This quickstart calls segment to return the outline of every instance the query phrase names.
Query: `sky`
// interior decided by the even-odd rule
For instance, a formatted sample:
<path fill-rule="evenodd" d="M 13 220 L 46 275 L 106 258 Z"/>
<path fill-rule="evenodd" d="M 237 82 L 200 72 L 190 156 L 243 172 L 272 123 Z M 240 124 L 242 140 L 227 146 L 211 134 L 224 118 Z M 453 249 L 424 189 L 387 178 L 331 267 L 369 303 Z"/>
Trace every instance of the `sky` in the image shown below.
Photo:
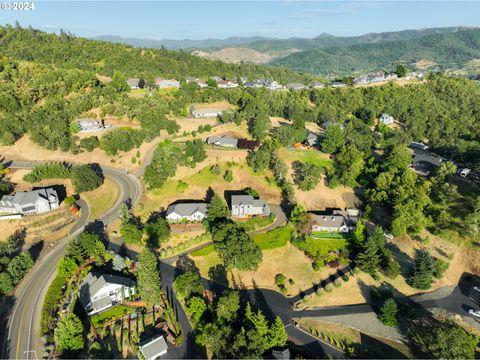
<path fill-rule="evenodd" d="M 271 1 L 115 1 L 61 1 L 37 0 L 33 11 L 0 10 L 0 24 L 14 24 L 16 20 L 24 27 L 29 26 L 49 32 L 57 32 L 61 29 L 67 30 L 78 36 L 89 37 L 104 35 L 150 39 L 197 39 L 214 38 L 221 39 L 233 36 L 262 36 L 276 38 L 301 37 L 311 38 L 323 33 L 341 36 L 361 35 L 367 33 L 450 26 L 480 26 L 480 1 L 461 2 L 457 1 L 365 1 L 361 2 L 345 1 L 299 1 L 295 0 Z M 0 2 L 8 2 L 13 0 L 0 0 Z"/>

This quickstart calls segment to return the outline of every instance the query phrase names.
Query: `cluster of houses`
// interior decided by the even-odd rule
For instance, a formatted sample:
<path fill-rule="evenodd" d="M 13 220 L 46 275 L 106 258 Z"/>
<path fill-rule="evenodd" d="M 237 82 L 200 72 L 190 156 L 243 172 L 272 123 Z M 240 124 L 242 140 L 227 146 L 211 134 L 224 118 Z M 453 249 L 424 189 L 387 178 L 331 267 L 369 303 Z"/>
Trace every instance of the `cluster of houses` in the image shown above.
<path fill-rule="evenodd" d="M 387 81 L 398 80 L 398 75 L 393 72 L 385 72 L 378 72 L 362 75 L 354 78 L 354 85 L 364 85 L 369 84 L 382 83 Z M 419 79 L 423 78 L 424 74 L 420 72 L 413 72 L 408 74 L 401 79 L 408 80 Z"/>
<path fill-rule="evenodd" d="M 58 195 L 55 189 L 51 188 L 43 188 L 25 192 L 17 192 L 11 195 L 4 195 L 0 201 L 0 213 L 28 215 L 39 214 L 51 211 L 58 208 L 60 203 Z"/>
<path fill-rule="evenodd" d="M 207 202 L 201 202 L 185 201 L 169 205 L 166 212 L 166 218 L 170 223 L 189 222 L 201 222 L 207 216 L 208 206 Z M 268 216 L 272 213 L 269 207 L 262 199 L 256 199 L 250 195 L 232 195 L 230 205 L 231 216 L 238 219 L 247 218 L 258 216 Z"/>
<path fill-rule="evenodd" d="M 81 132 L 97 132 L 106 130 L 112 128 L 112 125 L 105 125 L 103 119 L 97 120 L 99 119 L 89 118 L 80 118 L 76 120 L 79 128 L 80 133 Z"/>

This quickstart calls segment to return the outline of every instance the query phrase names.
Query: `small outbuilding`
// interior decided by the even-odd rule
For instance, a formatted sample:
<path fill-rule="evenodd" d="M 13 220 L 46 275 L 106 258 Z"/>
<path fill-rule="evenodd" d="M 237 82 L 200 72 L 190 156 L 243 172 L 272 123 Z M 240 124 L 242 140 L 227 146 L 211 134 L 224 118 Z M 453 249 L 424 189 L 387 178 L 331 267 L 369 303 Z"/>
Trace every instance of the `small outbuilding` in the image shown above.
<path fill-rule="evenodd" d="M 166 354 L 168 350 L 168 346 L 163 335 L 158 335 L 148 339 L 140 344 L 139 349 L 142 354 L 146 360 L 154 360 Z"/>

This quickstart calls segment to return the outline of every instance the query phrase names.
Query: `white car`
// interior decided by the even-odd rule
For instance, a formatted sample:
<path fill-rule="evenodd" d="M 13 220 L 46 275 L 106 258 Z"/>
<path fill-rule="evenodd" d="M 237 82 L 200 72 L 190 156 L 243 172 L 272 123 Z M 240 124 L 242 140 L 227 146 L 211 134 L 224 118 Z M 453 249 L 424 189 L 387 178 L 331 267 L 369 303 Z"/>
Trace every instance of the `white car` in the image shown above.
<path fill-rule="evenodd" d="M 472 316 L 480 318 L 480 310 L 477 310 L 471 309 L 467 312 Z"/>
<path fill-rule="evenodd" d="M 394 238 L 393 234 L 384 232 L 384 234 L 385 238 L 389 240 L 393 240 Z"/>

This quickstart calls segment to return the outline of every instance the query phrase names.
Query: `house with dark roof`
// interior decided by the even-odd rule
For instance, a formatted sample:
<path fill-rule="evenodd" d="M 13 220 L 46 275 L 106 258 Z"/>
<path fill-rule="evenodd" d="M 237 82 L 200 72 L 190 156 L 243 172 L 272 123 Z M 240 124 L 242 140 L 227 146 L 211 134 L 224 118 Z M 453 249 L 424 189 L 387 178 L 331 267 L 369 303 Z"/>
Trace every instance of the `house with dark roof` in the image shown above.
<path fill-rule="evenodd" d="M 0 212 L 7 213 L 17 213 L 25 215 L 38 214 L 47 212 L 55 209 L 59 207 L 59 198 L 57 192 L 52 188 L 45 188 L 24 192 L 17 192 L 12 195 L 4 195 L 0 201 Z"/>
<path fill-rule="evenodd" d="M 291 355 L 288 347 L 283 347 L 285 348 L 276 348 L 272 349 L 271 354 L 273 359 L 283 360 L 287 360 L 291 359 Z"/>
<path fill-rule="evenodd" d="M 86 312 L 89 316 L 109 308 L 118 303 L 134 295 L 135 291 L 135 283 L 132 279 L 113 275 L 97 274 L 91 272 L 87 274 L 80 287 L 79 299 Z"/>
<path fill-rule="evenodd" d="M 359 210 L 355 209 L 346 209 L 344 210 L 335 209 L 325 212 L 320 213 L 314 212 L 309 212 L 308 216 L 312 222 L 312 232 L 318 231 L 337 232 L 346 233 L 350 232 L 354 230 L 358 221 L 359 221 L 360 214 Z"/>
<path fill-rule="evenodd" d="M 305 141 L 305 145 L 312 147 L 319 146 L 323 138 L 321 135 L 308 131 L 307 138 Z"/>
<path fill-rule="evenodd" d="M 441 163 L 446 160 L 439 156 L 430 153 L 418 151 L 414 151 L 414 154 L 411 166 L 412 170 L 416 172 L 418 175 L 425 176 L 429 176 L 430 172 L 434 170 L 441 165 Z"/>
<path fill-rule="evenodd" d="M 233 148 L 237 148 L 238 144 L 238 139 L 234 138 L 225 135 L 220 137 L 216 136 L 212 136 L 207 138 L 207 141 L 206 139 L 207 144 L 213 145 L 221 147 Z"/>
<path fill-rule="evenodd" d="M 159 334 L 144 341 L 139 344 L 139 349 L 145 359 L 146 360 L 154 360 L 166 354 L 168 350 L 168 346 L 163 336 Z"/>
<path fill-rule="evenodd" d="M 200 222 L 206 217 L 207 211 L 207 203 L 203 202 L 179 202 L 181 203 L 172 204 L 168 206 L 166 213 L 166 219 L 170 222 L 178 222 L 185 221 L 196 222 Z"/>
<path fill-rule="evenodd" d="M 257 199 L 250 195 L 232 195 L 231 200 L 231 213 L 232 217 L 241 218 L 256 216 L 268 216 L 272 213 L 268 206 L 263 200 Z"/>

